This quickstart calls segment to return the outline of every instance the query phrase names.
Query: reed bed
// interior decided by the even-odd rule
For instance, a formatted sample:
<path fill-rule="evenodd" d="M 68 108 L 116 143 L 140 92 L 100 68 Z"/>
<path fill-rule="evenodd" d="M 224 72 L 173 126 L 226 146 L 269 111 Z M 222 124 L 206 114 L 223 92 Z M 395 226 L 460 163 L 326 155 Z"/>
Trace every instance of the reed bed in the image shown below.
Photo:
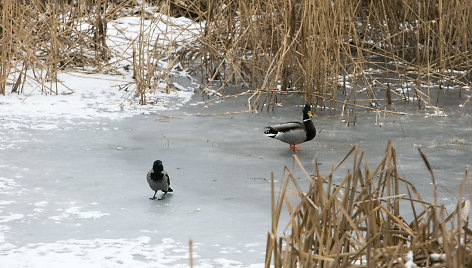
<path fill-rule="evenodd" d="M 269 109 L 280 103 L 284 96 L 303 95 L 300 102 L 313 104 L 317 108 L 349 114 L 357 118 L 356 110 L 365 108 L 389 113 L 388 104 L 401 101 L 413 102 L 423 109 L 427 107 L 442 112 L 439 107 L 440 97 L 451 90 L 459 96 L 471 88 L 472 44 L 472 5 L 471 1 L 415 0 L 376 1 L 370 0 L 288 0 L 197 0 L 136 1 L 132 0 L 61 1 L 41 0 L 7 0 L 0 3 L 0 96 L 8 91 L 21 93 L 27 80 L 34 81 L 43 94 L 57 94 L 57 72 L 72 68 L 90 68 L 99 72 L 119 73 L 117 62 L 126 56 L 134 72 L 133 93 L 140 98 L 140 104 L 146 104 L 146 94 L 163 89 L 157 81 L 165 81 L 164 90 L 169 91 L 169 74 L 174 66 L 180 64 L 201 75 L 202 93 L 207 98 L 224 98 L 231 95 L 247 94 L 249 111 Z M 130 40 L 126 53 L 118 54 L 112 50 L 107 28 L 110 21 L 124 16 L 140 16 L 142 26 L 137 38 Z M 191 32 L 190 43 L 177 38 L 176 30 L 158 30 L 158 25 L 163 22 L 170 26 L 169 16 L 186 16 L 193 19 L 199 30 Z M 161 59 L 167 61 L 167 68 L 158 68 L 157 62 Z M 242 92 L 226 90 L 228 85 Z M 148 7 L 154 7 L 150 13 Z"/>
<path fill-rule="evenodd" d="M 458 202 L 454 211 L 447 211 L 444 206 L 437 202 L 436 185 L 433 172 L 425 156 L 420 149 L 420 153 L 431 175 L 433 186 L 433 203 L 423 200 L 415 186 L 399 176 L 395 150 L 389 140 L 383 157 L 373 171 L 368 165 L 365 154 L 355 145 L 336 167 L 331 167 L 329 174 L 322 176 L 315 160 L 314 175 L 310 176 L 294 154 L 294 167 L 299 168 L 310 183 L 306 192 L 301 189 L 292 169 L 285 167 L 281 189 L 276 200 L 272 175 L 272 227 L 267 237 L 266 268 L 272 264 L 277 267 L 416 267 L 412 264 L 423 267 L 472 267 L 472 232 L 469 228 L 468 214 L 470 210 L 471 185 L 468 170 L 458 192 Z M 333 174 L 340 168 L 347 168 L 347 173 L 337 185 L 333 180 Z M 289 220 L 284 229 L 280 231 L 280 219 L 283 209 L 288 212 Z M 346 159 L 352 159 L 352 164 L 347 163 Z"/>
<path fill-rule="evenodd" d="M 79 71 L 98 73 L 122 74 L 122 66 L 117 62 L 128 62 L 133 70 L 134 85 L 137 89 L 132 91 L 141 99 L 140 103 L 144 104 L 146 92 L 153 92 L 156 88 L 156 82 L 165 77 L 156 67 L 156 63 L 161 59 L 168 56 L 171 51 L 168 47 L 159 47 L 165 38 L 159 35 L 168 33 L 156 30 L 160 22 L 166 19 L 166 10 L 162 8 L 157 9 L 156 16 L 146 8 L 150 6 L 143 0 L 140 5 L 134 0 L 111 1 L 105 0 L 89 1 L 7 0 L 0 3 L 0 55 L 1 59 L 0 86 L 0 95 L 7 93 L 22 93 L 26 83 L 27 90 L 26 95 L 38 89 L 44 94 L 58 95 L 58 83 L 62 82 L 57 78 L 58 72 Z M 121 17 L 133 16 L 140 18 L 141 26 L 136 38 L 130 38 L 125 29 L 121 29 L 120 36 L 109 37 L 107 30 L 111 21 Z M 131 85 L 125 84 L 122 88 L 127 88 Z"/>
<path fill-rule="evenodd" d="M 106 63 L 110 57 L 106 42 L 106 26 L 108 21 L 116 15 L 120 5 L 125 5 L 128 1 L 124 1 L 112 8 L 109 1 L 65 1 L 31 0 L 26 1 L 16 0 L 4 0 L 0 5 L 0 55 L 1 59 L 0 86 L 0 94 L 4 96 L 8 87 L 12 93 L 23 91 L 26 81 L 35 81 L 43 94 L 57 94 L 57 83 L 61 83 L 57 78 L 58 71 L 73 67 L 100 66 Z"/>
<path fill-rule="evenodd" d="M 216 91 L 222 93 L 228 84 L 236 85 L 253 93 L 249 100 L 249 109 L 254 110 L 273 107 L 283 95 L 303 93 L 303 103 L 311 103 L 323 109 L 349 108 L 370 107 L 377 109 L 382 105 L 398 101 L 411 101 L 418 104 L 420 108 L 438 106 L 439 98 L 446 88 L 453 88 L 460 94 L 464 88 L 470 89 L 472 75 L 470 67 L 472 60 L 471 48 L 472 6 L 471 1 L 449 1 L 437 0 L 431 1 L 399 0 L 393 1 L 351 0 L 289 0 L 264 0 L 242 1 L 224 0 L 202 1 L 179 0 L 173 2 L 182 10 L 181 14 L 190 14 L 204 25 L 199 37 L 199 45 L 187 49 L 190 56 L 198 59 L 199 68 L 207 93 L 213 94 L 212 86 L 218 85 Z"/>

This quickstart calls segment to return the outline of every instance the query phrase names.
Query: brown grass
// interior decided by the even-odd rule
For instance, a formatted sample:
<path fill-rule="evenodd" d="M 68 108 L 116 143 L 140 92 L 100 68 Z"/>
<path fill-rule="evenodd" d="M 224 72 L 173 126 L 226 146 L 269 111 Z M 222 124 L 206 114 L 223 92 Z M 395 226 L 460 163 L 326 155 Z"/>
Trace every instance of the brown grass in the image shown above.
<path fill-rule="evenodd" d="M 272 176 L 272 229 L 268 233 L 266 257 L 266 268 L 272 263 L 276 267 L 403 267 L 408 261 L 407 254 L 412 253 L 412 262 L 419 266 L 450 267 L 470 267 L 472 263 L 472 232 L 469 228 L 468 215 L 470 208 L 470 200 L 463 195 L 467 187 L 470 195 L 470 177 L 467 170 L 459 190 L 458 202 L 454 211 L 447 211 L 444 206 L 437 203 L 435 182 L 433 172 L 424 154 L 420 152 L 432 177 L 434 199 L 433 203 L 424 201 L 415 186 L 399 176 L 395 150 L 389 140 L 382 159 L 373 170 L 369 168 L 364 152 L 359 151 L 357 144 L 326 176 L 321 175 L 315 160 L 314 176 L 310 176 L 294 154 L 294 165 L 300 169 L 309 183 L 308 190 L 302 190 L 294 176 L 293 171 L 285 166 L 282 188 L 276 200 Z M 333 183 L 333 174 L 342 165 L 348 165 L 348 172 L 339 184 Z M 289 215 L 289 220 L 280 236 L 280 216 L 284 207 Z M 352 164 L 345 163 L 348 158 L 353 160 Z"/>
<path fill-rule="evenodd" d="M 134 0 L 114 1 L 107 0 L 87 1 L 7 0 L 0 2 L 0 94 L 23 91 L 26 81 L 34 80 L 43 94 L 57 94 L 57 73 L 68 68 L 91 67 L 99 72 L 113 72 L 113 63 L 119 55 L 112 55 L 107 43 L 107 23 L 113 19 L 134 13 L 144 19 L 153 20 L 149 29 L 142 29 L 138 40 L 130 40 L 130 49 L 134 49 L 134 57 L 130 60 L 134 68 L 136 92 L 142 104 L 146 104 L 146 94 L 156 90 L 156 81 L 163 78 L 168 84 L 165 90 L 169 92 L 169 71 L 178 61 L 201 74 L 204 95 L 222 97 L 242 92 L 225 91 L 231 84 L 248 95 L 249 110 L 269 109 L 280 102 L 281 98 L 301 94 L 300 102 L 313 104 L 320 109 L 339 110 L 352 118 L 357 118 L 357 109 L 364 108 L 391 113 L 385 106 L 398 101 L 413 102 L 421 108 L 428 106 L 438 111 L 440 96 L 449 90 L 460 96 L 465 86 L 471 86 L 472 44 L 472 5 L 471 1 L 415 0 L 374 1 L 362 0 L 288 0 L 214 0 L 210 1 L 176 0 L 149 1 L 164 15 L 187 16 L 202 24 L 201 32 L 195 34 L 196 41 L 182 49 L 176 49 L 184 44 L 174 43 L 170 32 L 164 32 L 160 38 L 169 41 L 165 47 L 159 47 L 152 30 L 159 21 L 166 20 L 161 16 L 151 18 Z M 156 61 L 161 58 L 167 58 L 169 70 L 156 70 Z"/>
<path fill-rule="evenodd" d="M 73 68 L 89 66 L 93 66 L 99 69 L 108 62 L 109 57 L 106 41 L 106 25 L 108 21 L 117 15 L 120 6 L 127 4 L 131 1 L 124 1 L 118 5 L 110 6 L 110 2 L 102 0 L 96 1 L 79 1 L 75 2 L 61 1 L 31 0 L 26 1 L 12 0 L 4 0 L 0 5 L 1 12 L 0 27 L 1 33 L 0 40 L 1 46 L 0 53 L 2 69 L 0 75 L 0 94 L 5 94 L 7 86 L 11 86 L 13 92 L 20 92 L 24 90 L 25 81 L 32 80 L 37 81 L 43 94 L 57 94 L 57 72 L 69 68 Z M 16 79 L 14 85 L 8 85 L 8 78 L 13 75 Z M 32 70 L 32 76 L 26 72 Z"/>
<path fill-rule="evenodd" d="M 403 0 L 394 1 L 300 0 L 283 1 L 277 0 L 234 1 L 227 0 L 198 1 L 183 0 L 178 2 L 184 13 L 198 14 L 198 18 L 203 21 L 204 28 L 199 37 L 199 45 L 189 49 L 188 53 L 193 57 L 198 54 L 199 66 L 206 89 L 220 81 L 219 91 L 223 93 L 228 83 L 247 89 L 254 93 L 250 100 L 250 110 L 268 108 L 277 103 L 283 94 L 303 93 L 303 103 L 312 103 L 321 108 L 334 109 L 341 104 L 350 107 L 354 113 L 357 106 L 378 108 L 380 104 L 401 100 L 417 102 L 422 109 L 427 105 L 437 108 L 440 93 L 447 87 L 455 86 L 460 95 L 462 86 L 471 85 L 471 64 L 472 4 L 467 1 L 425 1 Z M 456 74 L 452 70 L 463 71 Z"/>
<path fill-rule="evenodd" d="M 169 79 L 172 68 L 178 63 L 175 52 L 181 44 L 176 44 L 174 40 L 179 37 L 180 31 L 186 30 L 173 25 L 169 18 L 171 14 L 171 0 L 138 3 L 134 0 L 114 1 L 107 0 L 87 1 L 7 0 L 0 3 L 0 53 L 1 61 L 0 84 L 0 96 L 6 93 L 23 92 L 26 84 L 28 94 L 40 88 L 42 94 L 58 94 L 58 84 L 62 82 L 57 79 L 58 73 L 70 70 L 100 73 L 121 74 L 123 66 L 116 62 L 128 62 L 130 70 L 132 67 L 134 81 L 121 85 L 120 89 L 132 89 L 127 97 L 137 97 L 140 104 L 149 104 L 147 95 L 163 90 L 169 93 L 171 89 Z M 118 35 L 111 39 L 107 32 L 110 21 L 124 16 L 134 16 L 140 18 L 140 26 L 136 38 L 130 38 L 126 28 L 117 27 Z M 167 60 L 167 68 L 158 67 L 159 60 Z M 166 81 L 167 87 L 159 87 L 160 81 Z M 162 31 L 162 21 L 166 24 L 166 29 Z M 149 4 L 153 4 L 155 8 L 151 11 Z"/>

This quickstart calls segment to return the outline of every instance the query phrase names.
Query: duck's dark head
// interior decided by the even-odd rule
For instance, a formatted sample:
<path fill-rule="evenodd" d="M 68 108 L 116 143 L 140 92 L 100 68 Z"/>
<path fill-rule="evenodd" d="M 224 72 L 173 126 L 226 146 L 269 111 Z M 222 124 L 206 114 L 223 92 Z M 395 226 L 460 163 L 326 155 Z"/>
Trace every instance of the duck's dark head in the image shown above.
<path fill-rule="evenodd" d="M 312 118 L 311 107 L 309 104 L 305 104 L 303 110 L 303 120 L 309 119 Z"/>
<path fill-rule="evenodd" d="M 161 160 L 156 160 L 155 162 L 154 160 L 153 167 L 154 172 L 162 172 L 163 170 L 163 165 Z"/>

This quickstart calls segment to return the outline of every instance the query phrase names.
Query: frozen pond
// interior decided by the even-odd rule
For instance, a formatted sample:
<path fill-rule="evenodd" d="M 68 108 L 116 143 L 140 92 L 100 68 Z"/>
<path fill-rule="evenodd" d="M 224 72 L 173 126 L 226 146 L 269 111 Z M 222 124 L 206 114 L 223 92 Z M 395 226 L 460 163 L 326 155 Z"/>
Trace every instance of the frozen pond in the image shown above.
<path fill-rule="evenodd" d="M 62 267 L 65 262 L 70 267 L 188 267 L 189 259 L 188 240 L 193 239 L 194 267 L 263 267 L 267 232 L 270 228 L 270 174 L 272 170 L 279 185 L 284 166 L 292 164 L 292 155 L 288 145 L 263 136 L 263 128 L 270 124 L 301 119 L 301 108 L 288 102 L 273 112 L 243 113 L 214 116 L 192 116 L 198 114 L 224 113 L 244 109 L 245 98 L 210 104 L 201 104 L 197 95 L 190 102 L 178 110 L 118 119 L 82 119 L 64 120 L 56 118 L 57 128 L 48 129 L 32 128 L 33 121 L 18 122 L 18 127 L 8 127 L 7 119 L 1 120 L 0 135 L 0 263 L 9 267 Z M 413 105 L 396 105 L 396 109 L 414 114 L 410 116 L 388 116 L 381 127 L 375 124 L 376 115 L 372 112 L 360 112 L 356 126 L 346 127 L 339 115 L 317 110 L 313 119 L 319 133 L 314 140 L 300 145 L 303 151 L 296 153 L 307 169 L 311 170 L 316 157 L 324 174 L 332 164 L 337 164 L 354 144 L 359 144 L 361 150 L 366 152 L 370 166 L 374 167 L 383 154 L 387 140 L 391 139 L 396 150 L 401 175 L 415 184 L 426 201 L 432 201 L 430 176 L 417 151 L 417 147 L 421 147 L 433 167 L 438 185 L 440 203 L 450 205 L 456 203 L 457 189 L 472 161 L 472 104 L 457 108 L 466 98 L 450 97 L 446 107 L 447 117 L 427 117 Z M 174 193 L 168 193 L 166 200 L 148 200 L 153 194 L 144 177 L 155 159 L 161 159 L 169 174 Z"/>

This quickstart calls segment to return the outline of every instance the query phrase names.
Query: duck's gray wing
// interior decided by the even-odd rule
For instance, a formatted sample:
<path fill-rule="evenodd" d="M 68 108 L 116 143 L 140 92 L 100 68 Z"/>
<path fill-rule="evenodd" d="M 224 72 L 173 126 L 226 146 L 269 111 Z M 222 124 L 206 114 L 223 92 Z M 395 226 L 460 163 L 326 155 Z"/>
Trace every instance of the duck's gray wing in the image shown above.
<path fill-rule="evenodd" d="M 292 129 L 278 132 L 278 133 L 274 138 L 289 144 L 298 144 L 302 143 L 306 141 L 306 133 L 304 129 L 302 128 L 294 128 Z"/>
<path fill-rule="evenodd" d="M 267 127 L 266 128 L 272 129 L 278 132 L 284 132 L 292 130 L 297 129 L 303 128 L 303 124 L 301 122 L 291 121 L 292 122 L 288 122 L 274 125 Z"/>

